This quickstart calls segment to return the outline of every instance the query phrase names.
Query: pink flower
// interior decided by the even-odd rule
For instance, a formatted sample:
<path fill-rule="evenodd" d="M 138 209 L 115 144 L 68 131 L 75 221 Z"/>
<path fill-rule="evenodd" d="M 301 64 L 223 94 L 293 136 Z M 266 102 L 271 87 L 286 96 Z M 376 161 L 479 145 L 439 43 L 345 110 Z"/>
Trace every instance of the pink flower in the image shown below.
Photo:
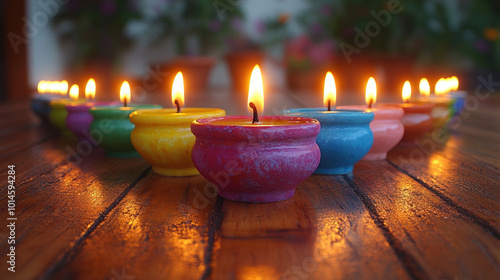
<path fill-rule="evenodd" d="M 286 46 L 286 51 L 289 56 L 299 59 L 303 59 L 307 54 L 312 45 L 312 43 L 309 38 L 305 35 L 302 35 L 288 42 Z"/>
<path fill-rule="evenodd" d="M 309 56 L 313 64 L 322 64 L 333 59 L 334 55 L 333 43 L 329 41 L 323 41 L 315 45 L 313 45 L 309 52 Z"/>
<path fill-rule="evenodd" d="M 258 19 L 255 23 L 255 27 L 258 33 L 262 35 L 263 34 L 264 34 L 266 30 L 266 26 L 264 22 L 265 21 L 259 20 Z"/>

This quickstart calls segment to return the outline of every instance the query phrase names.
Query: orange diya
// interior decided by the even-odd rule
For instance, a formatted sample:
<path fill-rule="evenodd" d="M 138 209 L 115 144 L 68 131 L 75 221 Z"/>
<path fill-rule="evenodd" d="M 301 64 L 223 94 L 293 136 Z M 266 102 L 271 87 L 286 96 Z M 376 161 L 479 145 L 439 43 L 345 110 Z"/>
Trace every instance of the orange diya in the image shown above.
<path fill-rule="evenodd" d="M 432 123 L 431 112 L 435 105 L 432 103 L 410 103 L 411 95 L 411 86 L 409 81 L 406 81 L 403 87 L 402 93 L 402 97 L 403 103 L 399 104 L 385 104 L 379 105 L 383 107 L 385 106 L 400 107 L 404 110 L 404 115 L 401 121 L 404 126 L 404 133 L 403 137 L 401 141 L 403 142 L 410 143 L 421 137 L 430 130 Z"/>

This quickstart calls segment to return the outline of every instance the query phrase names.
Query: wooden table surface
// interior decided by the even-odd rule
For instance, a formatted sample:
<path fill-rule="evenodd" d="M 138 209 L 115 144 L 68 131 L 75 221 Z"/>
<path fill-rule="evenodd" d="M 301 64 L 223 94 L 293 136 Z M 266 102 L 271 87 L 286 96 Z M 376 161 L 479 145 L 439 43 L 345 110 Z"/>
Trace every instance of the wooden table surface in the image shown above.
<path fill-rule="evenodd" d="M 414 146 L 396 146 L 385 161 L 359 162 L 355 166 L 353 174 L 340 176 L 313 175 L 298 186 L 295 196 L 287 201 L 263 204 L 238 203 L 217 197 L 203 176 L 163 177 L 152 173 L 150 165 L 141 158 L 123 159 L 106 157 L 100 147 L 94 148 L 79 161 L 70 155 L 78 149 L 78 144 L 61 137 L 52 128 L 41 124 L 29 109 L 29 103 L 0 103 L 1 198 L 0 205 L 3 221 L 0 230 L 1 279 L 314 279 L 500 279 L 500 94 L 477 97 L 471 94 L 468 106 L 454 126 L 446 131 L 437 131 Z M 223 91 L 213 91 L 185 101 L 196 106 L 220 104 L 230 114 L 246 112 L 244 99 Z M 7 182 L 8 165 L 15 165 L 15 273 L 8 271 L 9 237 Z M 284 93 L 265 98 L 268 114 L 275 114 L 278 109 L 322 105 L 314 95 Z M 148 98 L 169 106 L 165 98 L 150 95 Z"/>

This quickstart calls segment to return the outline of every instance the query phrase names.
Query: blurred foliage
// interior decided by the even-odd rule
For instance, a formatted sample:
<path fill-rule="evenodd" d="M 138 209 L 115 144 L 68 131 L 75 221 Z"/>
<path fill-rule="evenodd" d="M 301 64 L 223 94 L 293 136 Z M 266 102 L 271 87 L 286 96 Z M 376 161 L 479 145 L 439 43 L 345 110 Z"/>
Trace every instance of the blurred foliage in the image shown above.
<path fill-rule="evenodd" d="M 234 52 L 254 50 L 266 50 L 271 51 L 271 49 L 284 43 L 290 36 L 288 28 L 289 15 L 284 13 L 264 19 L 258 19 L 252 24 L 255 29 L 256 36 L 252 37 L 248 35 L 244 27 L 244 23 L 245 19 L 243 14 L 239 17 L 235 17 L 231 20 L 230 31 L 225 37 L 225 44 L 228 50 L 229 51 Z"/>
<path fill-rule="evenodd" d="M 212 54 L 222 50 L 239 51 L 256 49 L 282 43 L 287 35 L 286 24 L 288 20 L 288 15 L 284 14 L 264 20 L 258 20 L 254 26 L 259 38 L 251 38 L 247 33 L 244 27 L 246 18 L 241 6 L 242 1 L 225 1 L 219 0 L 211 1 L 189 0 L 170 0 L 165 2 L 158 15 L 151 18 L 148 24 L 152 27 L 160 26 L 162 31 L 158 34 L 158 38 L 175 38 L 177 54 L 186 55 Z"/>
<path fill-rule="evenodd" d="M 127 35 L 125 30 L 128 24 L 133 20 L 142 18 L 134 0 L 68 0 L 67 3 L 61 6 L 59 12 L 52 18 L 52 22 L 56 28 L 57 34 L 62 41 L 67 41 L 72 42 L 75 49 L 76 60 L 74 63 L 80 64 L 92 59 L 110 60 L 114 62 L 122 52 L 128 48 L 134 41 Z"/>
<path fill-rule="evenodd" d="M 220 6 L 217 1 L 179 0 L 169 0 L 164 2 L 156 10 L 156 14 L 146 19 L 148 25 L 152 28 L 160 28 L 161 31 L 157 34 L 157 39 L 173 38 L 176 44 L 176 52 L 180 55 L 194 55 L 207 54 L 215 51 L 220 48 L 223 43 L 223 39 L 230 31 L 230 18 L 242 14 L 238 7 L 228 6 Z"/>
<path fill-rule="evenodd" d="M 309 0 L 309 9 L 299 16 L 299 21 L 313 41 L 318 41 L 326 39 L 335 39 L 337 48 L 343 42 L 358 48 L 367 55 L 401 55 L 414 57 L 419 63 L 429 65 L 443 65 L 448 67 L 500 69 L 500 43 L 498 34 L 500 26 L 500 2 L 496 0 L 484 0 L 480 1 L 466 0 L 455 1 L 439 0 L 409 1 L 381 0 Z M 391 4 L 398 3 L 402 10 L 398 13 L 390 13 L 390 22 L 384 26 L 380 25 L 380 32 L 374 36 L 369 36 L 370 43 L 360 49 L 355 43 L 355 37 L 359 30 L 366 34 L 366 26 L 371 22 L 377 22 L 374 14 L 386 13 L 380 11 L 386 11 Z"/>
<path fill-rule="evenodd" d="M 422 64 L 464 68 L 500 69 L 500 2 L 496 0 L 475 1 L 471 0 L 426 0 L 420 1 L 398 0 L 306 0 L 309 7 L 295 19 L 305 28 L 305 34 L 291 40 L 286 48 L 289 66 L 305 69 L 310 69 L 322 55 L 329 57 L 340 51 L 339 46 L 348 44 L 362 51 L 364 55 L 381 56 L 391 55 L 412 57 Z M 138 8 L 136 0 L 68 0 L 54 17 L 53 22 L 61 40 L 72 42 L 75 48 L 77 63 L 94 58 L 114 60 L 136 40 L 129 31 L 134 23 L 143 23 L 136 33 L 151 37 L 150 43 L 155 44 L 157 40 L 174 39 L 177 55 L 189 55 L 212 54 L 223 51 L 240 51 L 256 49 L 268 49 L 280 45 L 291 37 L 288 28 L 289 14 L 282 14 L 248 23 L 242 8 L 242 1 L 158 0 L 142 6 L 151 6 L 149 14 Z M 356 37 L 360 31 L 369 37 L 369 44 L 356 46 Z M 395 5 L 397 12 L 390 12 L 391 5 Z M 367 26 L 378 27 L 370 33 Z"/>
<path fill-rule="evenodd" d="M 389 12 L 387 6 L 390 1 L 384 0 L 309 0 L 311 6 L 299 16 L 299 21 L 307 30 L 312 39 L 316 41 L 324 39 L 335 39 L 338 43 L 344 42 L 355 46 L 354 39 L 356 35 L 355 27 L 359 28 L 363 33 L 367 33 L 365 29 L 369 22 L 376 22 L 380 29 L 377 35 L 370 38 L 370 43 L 362 49 L 378 52 L 399 54 L 400 53 L 413 53 L 418 50 L 419 45 L 411 35 L 417 33 L 418 27 L 413 24 L 421 15 L 420 1 L 400 1 L 399 8 L 403 7 L 401 12 L 394 14 Z M 373 14 L 378 14 L 382 12 L 389 15 L 387 26 L 383 26 L 377 21 Z"/>

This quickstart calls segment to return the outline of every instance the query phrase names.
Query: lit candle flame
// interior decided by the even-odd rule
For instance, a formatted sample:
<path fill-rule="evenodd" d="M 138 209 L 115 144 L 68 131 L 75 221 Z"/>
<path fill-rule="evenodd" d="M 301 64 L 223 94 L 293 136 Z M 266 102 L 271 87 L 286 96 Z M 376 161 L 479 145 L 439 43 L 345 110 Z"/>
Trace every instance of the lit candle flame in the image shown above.
<path fill-rule="evenodd" d="M 456 76 L 452 76 L 450 79 L 450 90 L 453 91 L 457 91 L 459 87 L 459 81 L 457 77 Z"/>
<path fill-rule="evenodd" d="M 430 85 L 427 79 L 426 78 L 422 78 L 420 81 L 419 87 L 419 91 L 422 96 L 429 97 L 430 95 Z"/>
<path fill-rule="evenodd" d="M 367 83 L 366 90 L 365 99 L 366 103 L 370 109 L 376 102 L 377 92 L 377 90 L 376 83 L 374 78 L 372 77 L 370 77 Z"/>
<path fill-rule="evenodd" d="M 130 102 L 131 96 L 131 92 L 129 83 L 126 81 L 125 80 L 122 84 L 120 91 L 120 100 L 124 105 L 124 107 L 127 107 L 127 103 Z"/>
<path fill-rule="evenodd" d="M 42 94 L 46 93 L 47 91 L 47 82 L 45 80 L 41 80 L 41 82 L 40 80 L 37 87 L 37 91 Z"/>
<path fill-rule="evenodd" d="M 68 92 L 68 88 L 69 86 L 67 81 L 65 80 L 64 80 L 59 83 L 59 93 L 62 95 L 66 95 Z"/>
<path fill-rule="evenodd" d="M 443 94 L 447 93 L 448 89 L 447 81 L 444 78 L 440 78 L 437 82 L 435 86 L 435 94 L 438 95 L 445 95 Z"/>
<path fill-rule="evenodd" d="M 328 109 L 329 112 L 332 108 L 330 107 L 335 107 L 336 103 L 336 87 L 334 78 L 331 72 L 327 72 L 325 79 L 324 90 L 324 104 Z"/>
<path fill-rule="evenodd" d="M 181 72 L 179 71 L 176 75 L 173 82 L 172 89 L 172 95 L 171 93 L 172 101 L 173 105 L 177 107 L 177 112 L 180 112 L 180 106 L 181 108 L 184 104 L 184 87 L 183 76 Z"/>
<path fill-rule="evenodd" d="M 48 92 L 53 93 L 57 93 L 59 92 L 58 83 L 59 82 L 52 81 L 48 81 L 47 84 Z"/>
<path fill-rule="evenodd" d="M 411 86 L 409 81 L 406 81 L 404 84 L 402 92 L 402 96 L 403 102 L 408 103 L 411 97 Z"/>
<path fill-rule="evenodd" d="M 247 103 L 248 105 L 251 101 L 255 106 L 256 108 L 258 113 L 262 114 L 264 109 L 264 99 L 263 84 L 261 71 L 259 66 L 255 65 L 252 72 L 250 80 L 248 97 L 248 101 Z M 251 108 L 249 112 L 252 112 Z"/>
<path fill-rule="evenodd" d="M 74 101 L 78 99 L 79 95 L 79 86 L 75 84 L 73 84 L 70 89 L 69 91 L 69 95 L 71 99 L 72 100 Z"/>
<path fill-rule="evenodd" d="M 87 83 L 86 85 L 85 92 L 85 97 L 88 101 L 92 101 L 95 97 L 96 89 L 96 84 L 94 79 L 92 78 L 90 78 Z"/>

